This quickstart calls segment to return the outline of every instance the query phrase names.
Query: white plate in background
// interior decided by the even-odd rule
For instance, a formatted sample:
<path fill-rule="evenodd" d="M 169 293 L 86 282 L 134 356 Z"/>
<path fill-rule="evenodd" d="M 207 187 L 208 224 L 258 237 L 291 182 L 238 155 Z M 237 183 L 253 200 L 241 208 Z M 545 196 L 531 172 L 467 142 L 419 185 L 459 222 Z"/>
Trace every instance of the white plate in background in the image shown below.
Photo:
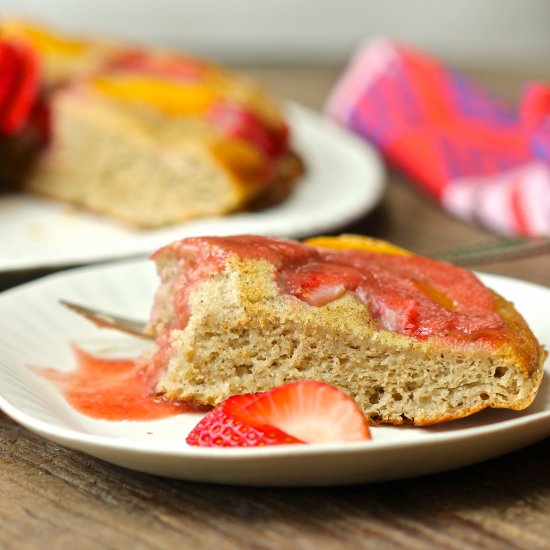
<path fill-rule="evenodd" d="M 78 269 L 55 274 L 3 293 L 0 297 L 0 407 L 10 416 L 31 430 L 58 443 L 125 467 L 153 474 L 199 481 L 232 484 L 278 486 L 299 486 L 359 483 L 416 476 L 448 470 L 486 460 L 525 446 L 550 435 L 550 385 L 547 373 L 534 404 L 525 411 L 485 411 L 462 420 L 428 428 L 392 427 L 372 427 L 373 441 L 345 444 L 319 444 L 230 449 L 188 447 L 184 439 L 200 418 L 201 414 L 184 414 L 153 422 L 114 422 L 94 420 L 77 412 L 67 404 L 57 387 L 33 372 L 29 365 L 71 370 L 75 363 L 68 344 L 75 341 L 88 349 L 117 349 L 130 355 L 138 353 L 138 339 L 99 329 L 58 305 L 60 297 L 137 318 L 146 319 L 157 283 L 153 262 L 141 260 Z M 515 303 L 543 344 L 550 349 L 550 289 L 507 278 L 483 275 L 484 282 Z"/>
<path fill-rule="evenodd" d="M 283 203 L 260 212 L 240 213 L 228 216 L 203 218 L 164 228 L 141 230 L 128 227 L 106 218 L 80 210 L 63 203 L 36 196 L 21 194 L 0 196 L 0 272 L 7 271 L 73 265 L 146 254 L 174 240 L 191 236 L 253 233 L 293 238 L 300 238 L 338 229 L 367 213 L 380 201 L 384 187 L 383 169 L 377 153 L 368 145 L 321 115 L 298 105 L 289 105 L 288 116 L 295 148 L 302 156 L 306 165 L 306 174 L 300 179 L 293 194 Z"/>

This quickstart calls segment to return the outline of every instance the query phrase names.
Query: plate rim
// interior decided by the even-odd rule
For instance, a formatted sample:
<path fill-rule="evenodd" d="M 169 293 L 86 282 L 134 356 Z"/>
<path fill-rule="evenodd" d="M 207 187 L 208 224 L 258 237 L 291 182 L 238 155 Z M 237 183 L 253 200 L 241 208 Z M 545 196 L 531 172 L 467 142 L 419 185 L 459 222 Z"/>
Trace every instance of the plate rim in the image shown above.
<path fill-rule="evenodd" d="M 67 447 L 78 448 L 79 443 L 89 444 L 104 449 L 114 449 L 127 452 L 161 456 L 218 459 L 264 459 L 268 457 L 309 456 L 315 455 L 356 454 L 390 451 L 396 449 L 437 446 L 492 434 L 498 434 L 511 428 L 543 422 L 550 417 L 550 408 L 516 418 L 506 419 L 480 426 L 458 428 L 447 432 L 412 440 L 407 439 L 393 440 L 375 440 L 346 443 L 320 443 L 304 445 L 284 445 L 261 448 L 224 449 L 214 448 L 200 448 L 184 445 L 180 448 L 162 445 L 151 449 L 145 442 L 89 433 L 73 428 L 68 428 L 43 420 L 37 419 L 10 401 L 0 387 L 0 408 L 12 419 L 41 436 L 57 441 L 61 438 Z M 18 295 L 33 291 L 65 279 L 77 279 L 81 276 L 91 276 L 99 272 L 123 268 L 142 270 L 145 278 L 145 271 L 152 267 L 152 262 L 145 259 L 126 259 L 78 267 L 46 275 L 0 293 L 0 307 L 4 299 L 12 299 Z M 505 284 L 518 284 L 531 289 L 550 293 L 550 289 L 538 284 L 507 276 L 476 272 L 489 287 L 495 281 Z M 0 359 L 0 370 L 8 368 L 3 359 Z M 545 369 L 546 376 L 550 376 L 548 364 Z M 426 428 L 408 428 L 421 430 Z"/>
<path fill-rule="evenodd" d="M 509 419 L 477 427 L 467 427 L 420 439 L 410 440 L 373 440 L 339 443 L 315 443 L 299 445 L 277 445 L 265 447 L 229 448 L 213 448 L 184 445 L 179 449 L 162 446 L 153 448 L 145 442 L 137 441 L 133 442 L 123 439 L 86 433 L 73 429 L 59 427 L 54 424 L 36 419 L 19 409 L 0 394 L 0 409 L 11 418 L 34 433 L 54 435 L 68 442 L 93 444 L 104 449 L 113 449 L 152 456 L 157 455 L 176 457 L 187 456 L 224 459 L 231 458 L 261 458 L 279 456 L 300 456 L 346 454 L 368 454 L 372 452 L 383 452 L 414 447 L 431 447 L 458 442 L 462 440 L 483 437 L 489 434 L 497 434 L 507 431 L 511 427 L 517 427 L 542 421 L 550 416 L 550 409 L 513 419 Z M 550 426 L 548 431 L 550 436 Z"/>

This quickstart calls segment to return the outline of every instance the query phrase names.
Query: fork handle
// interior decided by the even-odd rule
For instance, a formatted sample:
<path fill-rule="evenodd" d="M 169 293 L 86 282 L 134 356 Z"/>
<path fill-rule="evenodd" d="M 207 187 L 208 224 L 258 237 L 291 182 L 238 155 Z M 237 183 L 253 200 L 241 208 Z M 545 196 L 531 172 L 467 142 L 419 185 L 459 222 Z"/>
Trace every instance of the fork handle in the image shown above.
<path fill-rule="evenodd" d="M 494 262 L 507 261 L 544 254 L 550 252 L 550 238 L 542 237 L 538 238 L 516 238 L 504 239 L 482 245 L 460 249 L 455 249 L 451 251 L 429 255 L 436 259 L 446 261 L 460 266 L 479 265 Z"/>

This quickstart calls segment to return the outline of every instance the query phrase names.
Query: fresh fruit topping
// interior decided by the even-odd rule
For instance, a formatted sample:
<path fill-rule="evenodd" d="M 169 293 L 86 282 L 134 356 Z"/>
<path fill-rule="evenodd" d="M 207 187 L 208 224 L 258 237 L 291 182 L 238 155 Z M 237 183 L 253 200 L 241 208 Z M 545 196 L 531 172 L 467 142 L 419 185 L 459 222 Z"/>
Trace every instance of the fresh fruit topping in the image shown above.
<path fill-rule="evenodd" d="M 391 292 L 384 291 L 379 285 L 376 277 L 372 277 L 351 266 L 322 263 L 309 263 L 285 275 L 285 282 L 288 292 L 312 306 L 323 306 L 339 298 L 347 291 L 354 292 L 359 300 L 365 305 L 372 316 L 379 324 L 384 329 L 402 333 L 408 333 L 417 329 L 419 316 L 418 303 L 405 292 L 400 292 L 395 289 Z M 446 304 L 448 310 L 453 303 L 445 295 L 429 285 L 419 283 L 416 287 L 429 296 L 431 300 L 441 305 Z"/>
<path fill-rule="evenodd" d="M 5 105 L 11 94 L 19 71 L 19 65 L 14 46 L 11 42 L 1 41 L 0 46 L 0 108 Z"/>
<path fill-rule="evenodd" d="M 286 284 L 290 293 L 309 304 L 315 306 L 322 306 L 340 297 L 348 290 L 354 290 L 363 281 L 364 277 L 361 272 L 352 267 L 333 265 L 321 263 L 309 263 L 289 273 L 286 278 Z"/>
<path fill-rule="evenodd" d="M 263 154 L 257 148 L 253 147 L 250 143 L 240 139 L 229 140 L 225 139 L 212 143 L 212 152 L 215 158 L 231 173 L 235 176 L 240 183 L 245 187 L 249 185 L 260 185 L 270 181 L 271 172 Z"/>
<path fill-rule="evenodd" d="M 306 240 L 305 243 L 311 246 L 341 251 L 349 250 L 353 250 L 392 255 L 412 255 L 412 253 L 406 250 L 389 243 L 383 240 L 365 236 L 352 234 L 343 234 L 339 236 L 324 236 L 316 237 Z"/>
<path fill-rule="evenodd" d="M 337 388 L 324 383 L 313 381 L 306 381 L 287 384 L 264 393 L 245 407 L 246 412 L 263 423 L 270 424 L 296 438 L 308 443 L 319 442 L 332 442 L 355 441 L 370 439 L 370 431 L 365 417 L 353 399 Z"/>
<path fill-rule="evenodd" d="M 67 37 L 52 33 L 39 26 L 15 20 L 4 20 L 2 23 L 2 34 L 9 38 L 13 38 L 18 41 L 23 40 L 31 45 L 33 49 L 46 53 L 71 56 L 81 55 L 91 46 L 87 42 L 77 39 Z"/>
<path fill-rule="evenodd" d="M 14 135 L 21 131 L 28 123 L 36 103 L 39 89 L 38 60 L 33 50 L 25 44 L 8 41 L 1 41 L 0 47 L 0 133 L 6 135 Z"/>
<path fill-rule="evenodd" d="M 163 77 L 174 78 L 180 80 L 198 80 L 205 71 L 205 65 L 197 59 L 183 56 L 162 56 L 158 55 L 154 56 L 139 50 L 131 50 L 120 54 L 109 63 L 109 68 L 132 72 L 157 77 Z"/>
<path fill-rule="evenodd" d="M 230 397 L 205 416 L 190 433 L 186 440 L 189 445 L 213 447 L 235 447 L 301 443 L 301 441 L 270 425 L 264 425 L 248 415 L 244 410 L 245 406 L 257 398 L 258 394 L 244 394 Z"/>
<path fill-rule="evenodd" d="M 235 103 L 225 102 L 216 102 L 210 108 L 208 112 L 209 119 L 225 136 L 240 138 L 254 144 L 271 159 L 278 156 L 286 149 L 288 134 L 288 130 L 286 126 L 282 125 L 277 129 L 269 127 L 263 123 L 257 115 L 241 105 Z"/>
<path fill-rule="evenodd" d="M 353 399 L 337 388 L 320 382 L 310 381 L 304 381 L 286 384 L 267 392 L 234 396 L 226 400 L 203 418 L 186 438 L 189 445 L 222 447 L 251 446 L 323 442 L 345 442 L 366 440 L 370 439 L 370 431 L 365 417 Z"/>
<path fill-rule="evenodd" d="M 122 74 L 106 75 L 96 78 L 93 83 L 94 88 L 101 93 L 110 97 L 132 103 L 145 105 L 156 109 L 166 114 L 175 116 L 200 115 L 207 111 L 216 98 L 216 93 L 211 87 L 200 84 L 169 81 L 153 77 Z"/>
<path fill-rule="evenodd" d="M 390 331 L 406 334 L 413 332 L 419 327 L 419 316 L 418 303 L 414 299 L 400 293 L 392 293 L 384 292 L 374 293 L 360 286 L 356 292 L 361 301 L 366 305 L 371 315 L 379 324 L 383 328 Z"/>
<path fill-rule="evenodd" d="M 422 281 L 415 279 L 413 281 L 416 287 L 426 294 L 432 301 L 444 308 L 451 311 L 456 310 L 456 303 L 445 294 L 434 287 Z"/>

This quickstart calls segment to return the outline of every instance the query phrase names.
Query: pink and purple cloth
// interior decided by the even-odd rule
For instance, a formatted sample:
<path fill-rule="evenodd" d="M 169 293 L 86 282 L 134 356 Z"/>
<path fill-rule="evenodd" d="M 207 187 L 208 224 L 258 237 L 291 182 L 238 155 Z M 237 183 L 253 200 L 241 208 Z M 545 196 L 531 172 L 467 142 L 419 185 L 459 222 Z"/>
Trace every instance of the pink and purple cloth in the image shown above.
<path fill-rule="evenodd" d="M 430 57 L 409 47 L 383 40 L 374 40 L 360 47 L 334 89 L 327 103 L 327 113 L 337 121 L 371 142 L 379 149 L 390 164 L 406 174 L 451 213 L 468 221 L 480 223 L 496 232 L 511 235 L 550 235 L 550 87 L 536 83 L 526 85 L 519 107 L 514 109 L 463 76 Z"/>

